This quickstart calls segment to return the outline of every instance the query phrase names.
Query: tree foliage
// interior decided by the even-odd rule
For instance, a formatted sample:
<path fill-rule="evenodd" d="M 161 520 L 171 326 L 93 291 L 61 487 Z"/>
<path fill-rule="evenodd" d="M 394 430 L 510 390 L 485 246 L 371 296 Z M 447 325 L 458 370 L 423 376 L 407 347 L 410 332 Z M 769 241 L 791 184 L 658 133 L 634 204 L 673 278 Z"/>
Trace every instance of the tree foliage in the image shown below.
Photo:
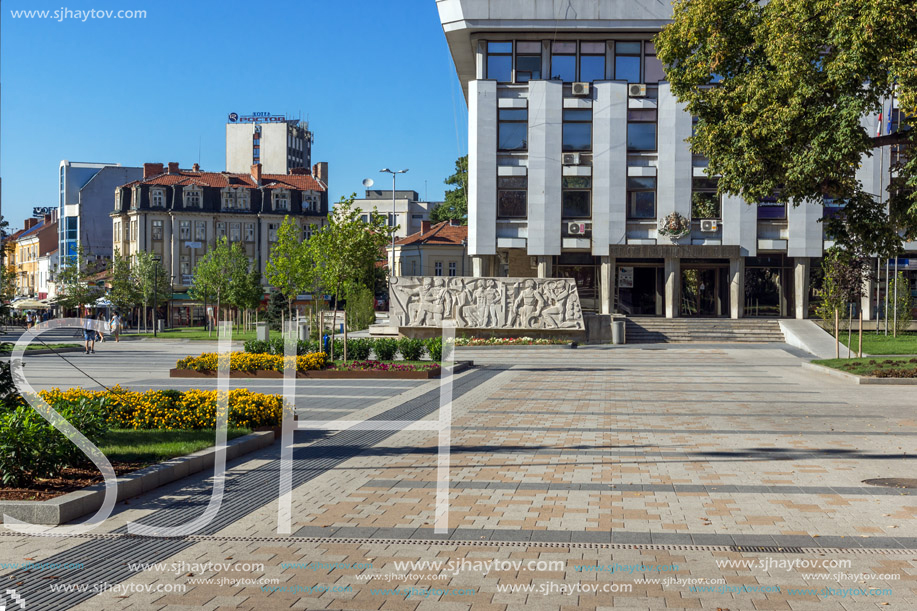
<path fill-rule="evenodd" d="M 100 265 L 93 261 L 80 243 L 74 255 L 62 257 L 57 278 L 57 303 L 64 308 L 80 308 L 93 303 L 104 293 L 104 289 L 91 278 L 100 271 Z"/>
<path fill-rule="evenodd" d="M 898 235 L 888 228 L 917 231 L 917 155 L 900 168 L 901 188 L 891 195 L 891 219 L 875 225 L 883 208 L 854 176 L 863 155 L 871 155 L 876 147 L 914 143 L 914 130 L 901 129 L 890 135 L 876 136 L 876 124 L 863 118 L 879 111 L 894 90 L 900 107 L 910 116 L 917 112 L 917 4 L 907 0 L 774 0 L 764 3 L 751 0 L 674 0 L 674 21 L 656 37 L 657 53 L 675 95 L 698 120 L 690 142 L 694 151 L 709 158 L 709 175 L 721 175 L 720 192 L 741 196 L 750 203 L 778 193 L 781 201 L 822 203 L 825 195 L 849 202 L 847 231 L 837 231 L 839 244 L 848 239 L 879 254 L 897 251 Z"/>
<path fill-rule="evenodd" d="M 466 155 L 457 159 L 455 163 L 455 171 L 452 175 L 445 179 L 444 184 L 456 186 L 445 193 L 445 201 L 431 210 L 430 219 L 433 224 L 449 220 L 458 220 L 466 224 L 468 211 L 467 198 L 468 170 L 468 156 Z"/>
<path fill-rule="evenodd" d="M 286 216 L 277 231 L 277 239 L 271 247 L 269 259 L 266 266 L 266 274 L 268 282 L 271 286 L 277 289 L 287 297 L 287 304 L 288 314 L 291 319 L 293 310 L 292 304 L 297 295 L 301 294 L 310 286 L 313 267 L 309 258 L 306 247 L 302 241 L 299 225 L 291 217 Z"/>
<path fill-rule="evenodd" d="M 129 257 L 122 256 L 120 251 L 116 248 L 109 266 L 109 281 L 110 285 L 109 294 L 109 299 L 117 310 L 129 310 L 141 302 L 140 291 L 132 271 Z"/>

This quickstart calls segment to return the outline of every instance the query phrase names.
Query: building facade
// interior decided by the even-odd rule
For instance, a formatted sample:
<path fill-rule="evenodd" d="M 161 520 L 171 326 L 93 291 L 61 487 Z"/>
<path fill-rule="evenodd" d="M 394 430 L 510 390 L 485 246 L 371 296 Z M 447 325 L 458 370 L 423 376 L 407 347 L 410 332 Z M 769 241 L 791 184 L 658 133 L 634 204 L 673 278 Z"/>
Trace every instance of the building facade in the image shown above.
<path fill-rule="evenodd" d="M 37 298 L 41 300 L 52 300 L 56 298 L 57 294 L 56 287 L 57 273 L 59 266 L 59 259 L 58 255 L 59 251 L 55 248 L 54 250 L 40 256 L 38 260 Z"/>
<path fill-rule="evenodd" d="M 82 245 L 86 253 L 94 258 L 110 258 L 112 254 L 112 245 L 109 214 L 111 210 L 111 193 L 117 186 L 142 178 L 142 169 L 138 167 L 123 167 L 118 164 L 75 162 L 62 160 L 59 167 L 60 198 L 58 211 L 60 232 L 58 248 L 63 260 L 75 255 L 78 247 Z"/>
<path fill-rule="evenodd" d="M 54 213 L 43 217 L 26 219 L 24 230 L 16 239 L 15 246 L 15 262 L 17 278 L 17 296 L 30 297 L 40 299 L 46 298 L 40 295 L 39 282 L 39 262 L 40 258 L 57 249 L 58 231 L 58 224 L 56 210 Z"/>
<path fill-rule="evenodd" d="M 396 240 L 394 248 L 394 276 L 443 276 L 450 277 L 471 275 L 471 262 L 467 255 L 467 226 L 445 221 L 433 225 L 428 221 L 422 221 L 419 231 L 401 239 Z M 392 246 L 387 246 L 387 250 L 392 251 Z M 391 251 L 388 260 L 392 260 Z"/>
<path fill-rule="evenodd" d="M 716 196 L 716 178 L 705 175 L 706 160 L 693 154 L 686 141 L 692 134 L 692 117 L 672 94 L 651 40 L 673 14 L 669 2 L 616 2 L 609 0 L 569 0 L 556 15 L 553 3 L 488 0 L 437 0 L 438 10 L 469 108 L 469 246 L 474 276 L 575 277 L 584 308 L 603 313 L 662 316 L 760 316 L 807 317 L 818 290 L 812 280 L 827 245 L 820 219 L 825 213 L 823 205 L 785 206 L 773 200 L 750 205 L 738 198 Z M 879 197 L 887 184 L 877 153 L 864 159 L 857 175 L 868 191 Z M 690 221 L 690 232 L 674 241 L 660 234 L 660 222 L 675 213 Z M 875 129 L 877 117 L 863 117 L 864 125 Z M 874 314 L 864 298 L 864 314 Z"/>
<path fill-rule="evenodd" d="M 364 222 L 374 212 L 386 218 L 389 226 L 397 226 L 395 233 L 396 239 L 406 237 L 421 230 L 422 222 L 430 220 L 430 213 L 437 203 L 420 201 L 419 194 L 412 190 L 396 190 L 394 200 L 392 190 L 366 190 L 364 198 L 354 199 L 353 208 L 361 211 Z"/>
<path fill-rule="evenodd" d="M 288 215 L 299 224 L 304 238 L 309 235 L 311 225 L 324 226 L 328 211 L 327 184 L 327 163 L 316 164 L 311 175 L 301 169 L 288 174 L 263 174 L 260 165 L 252 166 L 249 173 L 204 172 L 195 164 L 192 169 L 180 169 L 177 163 L 146 163 L 141 179 L 119 186 L 115 191 L 115 203 L 111 218 L 112 239 L 121 255 L 131 256 L 143 251 L 159 256 L 172 281 L 176 301 L 188 301 L 188 307 L 200 307 L 187 296 L 197 261 L 222 238 L 242 245 L 251 261 L 265 277 L 265 267 L 280 224 Z M 192 311 L 175 307 L 172 325 L 188 324 L 183 317 L 192 317 Z"/>
<path fill-rule="evenodd" d="M 255 113 L 251 116 L 242 116 L 232 112 L 226 125 L 226 171 L 233 173 L 246 173 L 252 165 L 261 164 L 265 174 L 286 174 L 295 169 L 309 169 L 311 165 L 311 152 L 313 137 L 307 123 L 281 116 L 264 113 Z"/>

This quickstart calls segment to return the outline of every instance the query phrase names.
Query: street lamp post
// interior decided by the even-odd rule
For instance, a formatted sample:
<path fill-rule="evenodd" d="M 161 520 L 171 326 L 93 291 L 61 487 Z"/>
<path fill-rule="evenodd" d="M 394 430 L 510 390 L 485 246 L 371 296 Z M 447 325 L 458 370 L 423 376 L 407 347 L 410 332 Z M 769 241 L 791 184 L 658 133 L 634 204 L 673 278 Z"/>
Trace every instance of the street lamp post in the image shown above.
<path fill-rule="evenodd" d="M 390 277 L 395 275 L 395 233 L 394 229 L 396 216 L 396 201 L 395 197 L 396 179 L 397 174 L 407 173 L 408 169 L 399 170 L 397 171 L 385 168 L 379 171 L 382 173 L 388 173 L 392 174 L 393 181 L 392 198 L 392 202 L 393 206 L 391 226 L 393 227 L 392 235 L 391 252 L 392 260 L 390 272 Z"/>

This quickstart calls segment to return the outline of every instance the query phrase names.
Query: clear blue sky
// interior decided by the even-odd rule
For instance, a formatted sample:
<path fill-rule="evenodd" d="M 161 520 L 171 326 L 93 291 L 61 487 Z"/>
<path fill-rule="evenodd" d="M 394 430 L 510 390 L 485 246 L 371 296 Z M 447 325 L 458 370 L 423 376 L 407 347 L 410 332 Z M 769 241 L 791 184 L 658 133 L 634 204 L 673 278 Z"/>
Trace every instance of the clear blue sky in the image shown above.
<path fill-rule="evenodd" d="M 225 170 L 225 123 L 228 112 L 270 111 L 308 118 L 314 134 L 313 161 L 329 161 L 330 199 L 362 191 L 362 178 L 374 178 L 377 188 L 391 188 L 390 176 L 377 173 L 383 166 L 411 171 L 398 179 L 398 188 L 413 189 L 437 202 L 443 199 L 443 179 L 453 172 L 455 158 L 467 152 L 467 111 L 433 0 L 312 2 L 291 0 L 243 1 L 103 0 L 3 0 L 0 10 L 0 170 L 4 216 L 15 229 L 35 206 L 57 206 L 59 160 L 112 162 L 135 167 L 147 162 L 177 161 L 186 168 L 199 160 L 204 170 Z M 10 11 L 22 9 L 147 10 L 146 19 L 66 19 L 13 19 Z"/>

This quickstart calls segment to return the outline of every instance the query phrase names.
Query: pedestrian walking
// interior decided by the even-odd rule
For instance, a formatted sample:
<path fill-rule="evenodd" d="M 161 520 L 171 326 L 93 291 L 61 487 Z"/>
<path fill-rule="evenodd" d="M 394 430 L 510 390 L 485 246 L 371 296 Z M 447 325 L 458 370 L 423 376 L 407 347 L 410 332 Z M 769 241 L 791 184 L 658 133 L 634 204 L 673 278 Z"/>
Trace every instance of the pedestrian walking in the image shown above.
<path fill-rule="evenodd" d="M 26 312 L 25 316 L 26 326 L 27 330 L 32 328 L 32 316 L 31 312 Z"/>
<path fill-rule="evenodd" d="M 94 353 L 94 349 L 97 333 L 96 328 L 97 322 L 88 315 L 83 320 L 83 332 L 85 344 L 85 354 Z"/>
<path fill-rule="evenodd" d="M 122 320 L 120 314 L 116 311 L 112 316 L 109 324 L 110 324 L 111 333 L 114 337 L 116 342 L 120 342 L 120 337 L 122 326 Z"/>

